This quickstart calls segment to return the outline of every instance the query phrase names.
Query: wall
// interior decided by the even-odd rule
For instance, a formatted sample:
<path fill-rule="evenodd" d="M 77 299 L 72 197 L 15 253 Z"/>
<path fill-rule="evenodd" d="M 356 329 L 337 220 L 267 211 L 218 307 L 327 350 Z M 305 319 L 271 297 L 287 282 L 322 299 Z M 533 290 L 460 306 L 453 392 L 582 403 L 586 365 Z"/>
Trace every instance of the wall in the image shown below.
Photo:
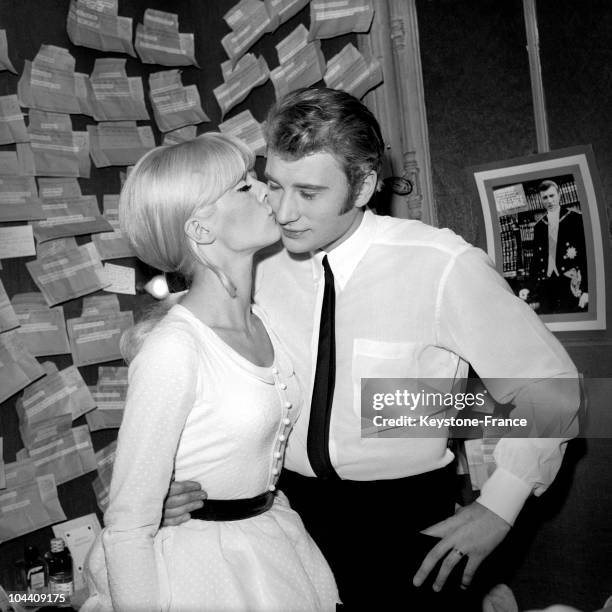
<path fill-rule="evenodd" d="M 522 5 L 521 0 L 473 0 L 467 3 L 450 0 L 418 0 L 417 5 L 436 208 L 440 225 L 450 227 L 483 249 L 486 245 L 481 207 L 469 170 L 471 166 L 537 153 Z M 516 592 L 521 609 L 543 607 L 559 601 L 586 610 L 597 609 L 612 592 L 612 534 L 609 527 L 612 514 L 612 439 L 581 439 L 569 444 L 564 464 L 553 486 L 539 499 L 530 500 L 506 545 L 494 561 L 507 570 L 507 580 Z M 592 143 L 603 185 L 605 204 L 609 212 L 612 204 L 612 134 L 609 117 L 612 99 L 611 55 L 612 11 L 606 1 L 537 0 L 542 66 L 551 149 Z M 608 378 L 604 391 L 589 384 L 588 409 L 592 420 L 609 418 L 612 363 L 610 331 L 587 333 L 566 332 L 558 335 L 585 378 Z M 609 328 L 612 293 L 608 281 L 607 294 Z"/>

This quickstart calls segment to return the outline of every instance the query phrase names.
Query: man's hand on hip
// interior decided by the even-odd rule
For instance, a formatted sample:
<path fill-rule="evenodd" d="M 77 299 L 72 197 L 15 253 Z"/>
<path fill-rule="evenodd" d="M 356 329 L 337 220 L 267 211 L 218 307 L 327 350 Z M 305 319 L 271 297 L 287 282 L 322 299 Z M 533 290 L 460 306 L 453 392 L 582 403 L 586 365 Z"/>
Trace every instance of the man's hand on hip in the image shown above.
<path fill-rule="evenodd" d="M 433 586 L 434 590 L 440 590 L 444 585 L 449 574 L 463 556 L 469 557 L 462 578 L 462 586 L 466 587 L 470 584 L 476 570 L 480 564 L 499 544 L 505 537 L 510 529 L 510 525 L 499 516 L 477 502 L 471 504 L 458 510 L 455 515 L 426 529 L 422 533 L 442 539 L 428 553 L 413 579 L 414 586 L 420 586 L 440 560 L 444 559 Z"/>
<path fill-rule="evenodd" d="M 179 525 L 191 519 L 188 512 L 201 508 L 207 495 L 201 488 L 200 484 L 193 481 L 176 482 L 172 481 L 168 494 L 164 502 L 164 510 L 162 526 L 166 527 Z"/>

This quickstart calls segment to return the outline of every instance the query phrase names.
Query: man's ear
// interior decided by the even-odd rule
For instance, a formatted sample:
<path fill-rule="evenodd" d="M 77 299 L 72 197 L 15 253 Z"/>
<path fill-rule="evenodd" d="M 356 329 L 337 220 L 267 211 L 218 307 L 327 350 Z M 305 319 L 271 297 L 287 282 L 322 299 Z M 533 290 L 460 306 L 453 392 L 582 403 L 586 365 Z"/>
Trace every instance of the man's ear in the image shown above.
<path fill-rule="evenodd" d="M 214 234 L 211 229 L 209 224 L 205 224 L 203 219 L 196 217 L 191 217 L 185 222 L 184 231 L 187 236 L 197 244 L 210 244 L 214 242 L 215 238 Z"/>
<path fill-rule="evenodd" d="M 353 206 L 360 207 L 364 207 L 369 202 L 376 190 L 378 181 L 378 173 L 372 170 L 366 176 L 363 180 L 361 188 Z"/>

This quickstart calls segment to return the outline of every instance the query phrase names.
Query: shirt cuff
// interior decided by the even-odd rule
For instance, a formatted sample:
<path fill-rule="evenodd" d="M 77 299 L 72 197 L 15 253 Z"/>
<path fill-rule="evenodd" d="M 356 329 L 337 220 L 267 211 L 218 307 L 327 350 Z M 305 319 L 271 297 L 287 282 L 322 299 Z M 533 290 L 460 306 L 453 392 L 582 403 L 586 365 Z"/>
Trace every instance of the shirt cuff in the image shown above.
<path fill-rule="evenodd" d="M 532 492 L 532 488 L 522 480 L 507 470 L 498 467 L 482 487 L 480 495 L 476 501 L 490 510 L 499 516 L 511 525 L 513 525 L 525 502 Z"/>

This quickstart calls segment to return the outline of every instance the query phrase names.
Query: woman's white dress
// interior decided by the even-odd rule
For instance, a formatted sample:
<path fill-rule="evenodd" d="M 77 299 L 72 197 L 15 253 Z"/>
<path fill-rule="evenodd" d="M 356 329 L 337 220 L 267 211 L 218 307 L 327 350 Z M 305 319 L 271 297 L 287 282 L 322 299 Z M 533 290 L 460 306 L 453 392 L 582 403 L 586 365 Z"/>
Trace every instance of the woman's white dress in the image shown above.
<path fill-rule="evenodd" d="M 211 499 L 250 498 L 274 488 L 281 467 L 285 444 L 300 405 L 300 391 L 290 362 L 259 308 L 252 311 L 265 323 L 276 353 L 272 367 L 259 367 L 242 357 L 182 305 L 175 305 L 149 335 L 129 369 L 128 401 L 119 435 L 110 494 L 110 503 L 104 518 L 105 528 L 92 548 L 85 568 L 90 595 L 81 610 L 115 610 L 138 611 L 173 610 L 185 612 L 199 610 L 298 611 L 335 610 L 338 594 L 330 568 L 282 493 L 278 493 L 272 508 L 258 517 L 226 522 L 191 520 L 179 526 L 160 528 L 164 501 L 171 479 L 198 481 Z"/>

